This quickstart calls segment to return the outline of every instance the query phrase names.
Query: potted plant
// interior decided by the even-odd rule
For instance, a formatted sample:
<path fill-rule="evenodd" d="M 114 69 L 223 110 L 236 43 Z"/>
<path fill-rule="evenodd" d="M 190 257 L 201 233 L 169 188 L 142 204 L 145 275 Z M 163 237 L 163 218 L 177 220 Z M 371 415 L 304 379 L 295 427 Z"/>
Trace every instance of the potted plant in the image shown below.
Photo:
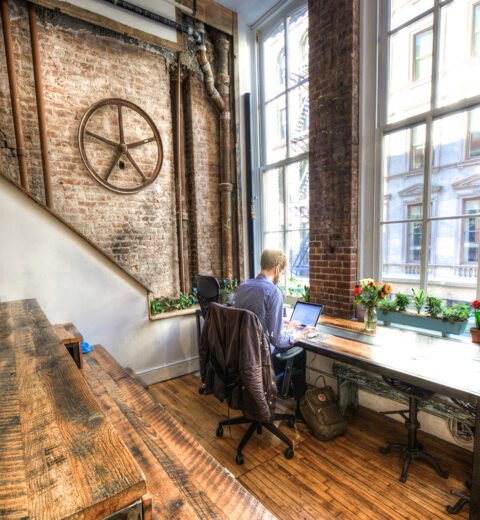
<path fill-rule="evenodd" d="M 427 296 L 423 290 L 416 291 L 412 289 L 411 303 L 415 306 L 416 313 L 407 310 L 410 299 L 405 295 L 397 294 L 395 299 L 380 303 L 379 308 L 379 319 L 383 321 L 384 325 L 388 326 L 393 323 L 441 332 L 446 337 L 450 334 L 462 334 L 466 328 L 470 311 L 469 306 L 465 304 L 455 304 L 450 307 L 443 306 L 441 299 L 431 296 Z M 422 313 L 422 308 L 426 311 Z"/>
<path fill-rule="evenodd" d="M 475 322 L 475 327 L 470 328 L 470 332 L 472 337 L 472 342 L 476 343 L 480 343 L 480 300 L 474 300 L 471 305 L 471 307 L 475 310 L 473 310 Z"/>
<path fill-rule="evenodd" d="M 238 286 L 238 283 L 236 279 L 223 279 L 220 285 L 219 301 L 223 304 L 233 304 L 234 294 L 235 291 Z"/>

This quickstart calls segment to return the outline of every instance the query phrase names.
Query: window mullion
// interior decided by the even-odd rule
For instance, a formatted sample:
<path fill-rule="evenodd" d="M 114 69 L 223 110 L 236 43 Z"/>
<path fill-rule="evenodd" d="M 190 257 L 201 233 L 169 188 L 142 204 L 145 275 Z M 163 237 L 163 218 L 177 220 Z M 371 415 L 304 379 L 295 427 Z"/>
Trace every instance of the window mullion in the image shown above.
<path fill-rule="evenodd" d="M 434 15 L 433 20 L 432 65 L 431 78 L 432 78 L 431 93 L 431 109 L 435 109 L 437 107 L 438 93 L 438 87 L 440 51 L 440 7 L 439 0 L 435 0 L 433 15 Z"/>
<path fill-rule="evenodd" d="M 284 19 L 284 43 L 285 53 L 284 51 L 285 59 L 285 93 L 284 91 L 285 99 L 285 120 L 286 131 L 285 133 L 286 137 L 287 151 L 287 157 L 290 157 L 290 129 L 289 106 L 289 101 L 288 88 L 290 72 L 289 56 L 288 39 L 288 19 L 286 16 Z"/>
<path fill-rule="evenodd" d="M 424 165 L 423 197 L 422 202 L 423 206 L 422 211 L 422 239 L 421 260 L 420 283 L 420 288 L 426 291 L 427 287 L 427 271 L 429 260 L 429 255 L 430 249 L 429 244 L 431 231 L 429 226 L 430 208 L 431 179 L 432 165 L 432 138 L 433 120 L 431 116 L 428 116 L 426 122 L 425 156 Z"/>

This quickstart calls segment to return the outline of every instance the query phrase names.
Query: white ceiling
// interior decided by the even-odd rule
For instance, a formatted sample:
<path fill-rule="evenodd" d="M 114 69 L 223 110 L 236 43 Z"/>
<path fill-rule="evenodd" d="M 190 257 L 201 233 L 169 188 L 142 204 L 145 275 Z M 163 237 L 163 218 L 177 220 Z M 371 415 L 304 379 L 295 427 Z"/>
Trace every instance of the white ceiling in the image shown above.
<path fill-rule="evenodd" d="M 264 14 L 269 11 L 272 7 L 278 3 L 284 3 L 280 0 L 215 0 L 219 3 L 239 14 L 240 17 L 245 21 L 247 25 L 252 25 Z"/>

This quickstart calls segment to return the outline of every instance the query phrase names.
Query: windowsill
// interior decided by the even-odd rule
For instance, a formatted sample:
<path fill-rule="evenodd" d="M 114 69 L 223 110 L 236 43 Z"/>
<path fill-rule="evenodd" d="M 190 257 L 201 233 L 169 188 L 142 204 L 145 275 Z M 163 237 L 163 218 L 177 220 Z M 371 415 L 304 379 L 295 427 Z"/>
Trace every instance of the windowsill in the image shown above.
<path fill-rule="evenodd" d="M 184 316 L 194 315 L 200 308 L 197 304 L 194 306 L 187 309 L 175 310 L 176 311 L 165 312 L 153 315 L 149 312 L 149 321 L 155 321 L 162 320 Z"/>

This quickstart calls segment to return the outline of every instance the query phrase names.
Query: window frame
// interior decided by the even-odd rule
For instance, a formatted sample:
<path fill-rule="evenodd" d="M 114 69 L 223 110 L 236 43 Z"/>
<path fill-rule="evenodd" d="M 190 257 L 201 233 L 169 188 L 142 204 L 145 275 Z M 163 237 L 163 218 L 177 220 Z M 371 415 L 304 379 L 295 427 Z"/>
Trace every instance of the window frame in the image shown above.
<path fill-rule="evenodd" d="M 287 18 L 296 11 L 304 7 L 308 8 L 308 0 L 292 0 L 285 3 L 276 11 L 252 26 L 256 42 L 253 60 L 255 64 L 254 80 L 256 84 L 255 99 L 252 112 L 255 126 L 259 130 L 255 141 L 256 155 L 256 164 L 254 170 L 254 180 L 253 184 L 256 188 L 256 200 L 262 201 L 257 208 L 257 217 L 255 221 L 255 230 L 254 257 L 258 260 L 264 247 L 265 225 L 265 215 L 263 209 L 263 182 L 264 174 L 273 169 L 279 169 L 285 184 L 288 166 L 308 160 L 308 151 L 292 155 L 291 150 L 291 128 L 289 106 L 290 92 L 309 82 L 307 77 L 293 84 L 289 85 L 289 56 Z M 263 52 L 262 43 L 268 36 L 283 20 L 285 39 L 283 49 L 285 57 L 285 83 L 284 88 L 268 101 L 265 100 L 264 91 L 265 80 L 262 68 L 263 58 Z M 267 163 L 266 150 L 266 127 L 265 123 L 267 103 L 285 95 L 285 123 L 286 157 L 278 161 Z M 286 251 L 289 232 L 298 230 L 288 228 L 285 215 L 285 225 L 282 231 L 284 247 Z M 288 196 L 286 188 L 284 194 L 284 212 L 287 212 Z M 299 40 L 303 40 L 304 34 L 308 35 L 308 29 Z"/>
<path fill-rule="evenodd" d="M 416 41 L 417 37 L 429 32 L 432 32 L 432 53 L 426 56 L 418 59 L 427 59 L 433 60 L 433 26 L 429 26 L 412 34 L 412 41 L 413 39 L 412 48 L 412 54 L 413 52 L 412 61 L 412 80 L 413 82 L 429 80 L 428 76 L 426 77 L 417 77 L 417 61 L 416 52 L 417 48 Z M 397 29 L 394 30 L 397 32 Z"/>
<path fill-rule="evenodd" d="M 473 216 L 461 220 L 461 236 L 460 245 L 461 243 L 460 262 L 458 262 L 462 265 L 478 265 L 480 259 L 480 225 L 478 231 L 476 229 L 476 234 L 478 234 L 479 238 L 478 242 L 479 246 L 477 249 L 477 260 L 475 261 L 465 260 L 465 239 L 466 227 L 468 223 L 469 218 L 479 218 L 472 214 Z M 465 210 L 466 203 L 473 201 L 479 201 L 479 207 L 480 205 L 480 195 L 475 197 L 468 197 L 462 198 L 461 202 L 462 206 L 462 213 L 468 215 Z"/>
<path fill-rule="evenodd" d="M 389 0 L 377 0 L 377 2 L 361 2 L 361 16 L 360 121 L 360 134 L 362 138 L 360 150 L 360 200 L 358 273 L 360 277 L 371 277 L 381 279 L 383 270 L 382 261 L 383 246 L 382 237 L 384 226 L 389 224 L 410 222 L 407 218 L 399 220 L 383 220 L 383 180 L 382 169 L 384 136 L 395 131 L 411 128 L 420 124 L 426 124 L 426 130 L 423 177 L 424 189 L 422 199 L 423 207 L 428 209 L 422 215 L 422 255 L 419 284 L 420 288 L 427 290 L 427 267 L 431 263 L 430 238 L 434 233 L 432 222 L 449 220 L 463 220 L 471 215 L 433 216 L 430 204 L 434 199 L 430 197 L 434 150 L 432 146 L 433 122 L 440 117 L 464 111 L 480 105 L 480 94 L 441 107 L 437 101 L 440 54 L 440 9 L 454 0 L 433 0 L 433 6 L 391 31 L 389 25 Z M 432 37 L 433 41 L 432 55 L 431 96 L 430 109 L 418 114 L 392 123 L 388 123 L 387 116 L 389 37 L 397 31 L 403 29 L 429 15 L 433 15 Z M 480 277 L 477 277 L 476 293 L 478 299 L 480 294 Z"/>
<path fill-rule="evenodd" d="M 480 58 L 480 2 L 472 4 L 472 10 L 471 35 L 471 56 L 473 59 Z M 475 30 L 476 17 L 478 14 L 478 23 L 479 27 L 477 33 Z M 478 35 L 478 39 L 477 48 L 475 48 L 475 36 Z"/>

